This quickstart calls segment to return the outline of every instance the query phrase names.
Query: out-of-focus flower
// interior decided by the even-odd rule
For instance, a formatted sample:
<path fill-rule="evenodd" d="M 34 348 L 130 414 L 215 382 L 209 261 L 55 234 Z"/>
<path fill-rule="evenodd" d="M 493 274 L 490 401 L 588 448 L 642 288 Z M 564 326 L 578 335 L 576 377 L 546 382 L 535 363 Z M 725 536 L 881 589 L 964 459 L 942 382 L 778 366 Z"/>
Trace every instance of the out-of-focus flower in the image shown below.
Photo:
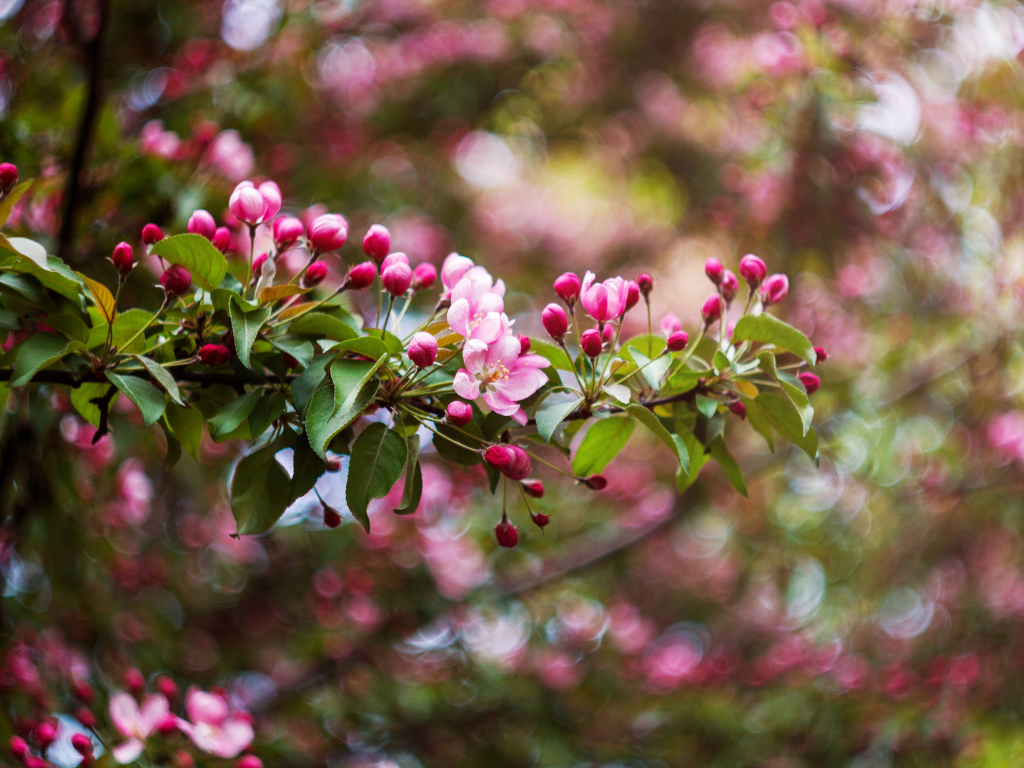
<path fill-rule="evenodd" d="M 112 754 L 119 763 L 124 764 L 134 762 L 143 752 L 147 738 L 160 726 L 169 714 L 169 705 L 167 699 L 161 694 L 152 694 L 146 697 L 141 708 L 131 695 L 123 691 L 118 691 L 111 696 L 109 707 L 111 721 L 116 729 L 129 740 L 113 748 Z"/>
<path fill-rule="evenodd" d="M 201 749 L 222 758 L 234 758 L 252 744 L 254 732 L 250 719 L 246 714 L 231 710 L 223 696 L 193 688 L 186 693 L 185 705 L 189 720 L 177 719 L 178 728 L 184 733 Z"/>

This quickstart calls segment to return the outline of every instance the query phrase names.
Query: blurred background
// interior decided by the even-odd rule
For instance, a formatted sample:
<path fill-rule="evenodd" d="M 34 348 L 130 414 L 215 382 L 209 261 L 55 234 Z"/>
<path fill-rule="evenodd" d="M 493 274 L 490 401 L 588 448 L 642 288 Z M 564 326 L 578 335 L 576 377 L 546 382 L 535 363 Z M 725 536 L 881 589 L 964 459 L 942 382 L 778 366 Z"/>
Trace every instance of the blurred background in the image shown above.
<path fill-rule="evenodd" d="M 0 496 L 15 473 L 32 499 L 1 507 L 2 641 L 0 736 L 39 710 L 66 711 L 74 680 L 113 690 L 128 667 L 226 691 L 256 718 L 256 752 L 268 766 L 431 768 L 435 766 L 760 766 L 764 767 L 1015 766 L 1024 763 L 1024 354 L 1020 329 L 1024 266 L 1024 9 L 1014 2 L 665 0 L 0 0 L 0 157 L 40 182 L 12 214 L 9 230 L 38 239 L 82 272 L 112 284 L 108 255 L 120 239 L 137 244 L 145 222 L 180 232 L 196 207 L 225 222 L 229 191 L 243 178 L 276 179 L 290 214 L 344 213 L 353 236 L 340 256 L 354 264 L 365 227 L 381 221 L 413 262 L 439 262 L 456 249 L 507 281 L 518 331 L 542 334 L 538 315 L 561 271 L 655 275 L 654 318 L 673 312 L 693 334 L 707 292 L 702 261 L 712 255 L 732 267 L 749 251 L 794 283 L 780 314 L 828 351 L 814 419 L 823 443 L 820 469 L 797 451 L 771 453 L 747 425 L 732 424 L 731 447 L 750 475 L 744 500 L 713 466 L 680 498 L 664 450 L 640 437 L 609 468 L 603 494 L 548 481 L 545 535 L 520 518 L 520 547 L 499 552 L 491 533 L 501 508 L 478 476 L 439 462 L 424 466 L 424 502 L 412 518 L 373 510 L 373 535 L 350 523 L 326 532 L 315 497 L 300 501 L 268 536 L 236 540 L 223 479 L 244 445 L 205 443 L 200 459 L 163 468 L 164 438 L 126 404 L 98 445 L 60 391 L 42 392 L 27 419 L 3 416 Z M 126 290 L 129 303 L 158 304 L 153 274 L 136 269 Z M 317 485 L 324 499 L 344 510 L 345 469 Z"/>

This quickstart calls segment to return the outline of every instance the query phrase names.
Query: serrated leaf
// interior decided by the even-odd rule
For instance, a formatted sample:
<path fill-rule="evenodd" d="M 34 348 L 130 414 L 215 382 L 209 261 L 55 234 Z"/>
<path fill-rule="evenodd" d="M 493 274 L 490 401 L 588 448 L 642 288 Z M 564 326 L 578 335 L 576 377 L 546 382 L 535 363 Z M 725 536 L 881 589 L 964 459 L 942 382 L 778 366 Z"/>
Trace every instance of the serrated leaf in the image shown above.
<path fill-rule="evenodd" d="M 262 396 L 248 416 L 251 438 L 255 440 L 278 418 L 283 414 L 286 407 L 286 401 L 284 395 L 278 391 Z"/>
<path fill-rule="evenodd" d="M 260 291 L 259 300 L 261 305 L 302 294 L 310 290 L 297 285 L 287 285 L 269 286 Z"/>
<path fill-rule="evenodd" d="M 564 421 L 566 416 L 576 409 L 584 400 L 576 399 L 550 406 L 536 414 L 536 423 L 538 432 L 543 439 L 545 443 L 550 443 L 551 438 L 558 425 Z"/>
<path fill-rule="evenodd" d="M 48 272 L 52 270 L 47 257 L 46 249 L 40 244 L 30 239 L 18 237 L 7 238 L 4 234 L 0 234 L 0 247 L 25 257 L 42 270 Z"/>
<path fill-rule="evenodd" d="M 107 324 L 112 324 L 116 316 L 116 310 L 114 297 L 106 286 L 84 275 L 79 274 L 85 284 L 89 290 L 95 304 Z"/>
<path fill-rule="evenodd" d="M 331 363 L 329 371 L 334 388 L 334 395 L 335 407 L 332 416 L 345 408 L 362 389 L 387 358 L 386 350 L 378 359 L 373 362 L 369 361 L 346 359 L 338 359 Z"/>
<path fill-rule="evenodd" d="M 15 359 L 14 374 L 10 381 L 11 388 L 26 385 L 38 371 L 56 362 L 71 351 L 74 342 L 70 343 L 60 335 L 52 333 L 36 333 L 25 340 L 19 345 Z"/>
<path fill-rule="evenodd" d="M 289 504 L 293 503 L 311 490 L 326 470 L 325 462 L 312 449 L 308 440 L 300 438 L 295 443 L 293 455 L 293 472 L 289 488 Z"/>
<path fill-rule="evenodd" d="M 419 435 L 414 433 L 406 437 L 407 449 L 407 455 L 405 467 L 405 478 L 402 498 L 399 506 L 395 508 L 394 513 L 401 515 L 410 515 L 417 511 L 422 495 L 423 486 L 422 471 L 418 460 L 420 441 Z"/>
<path fill-rule="evenodd" d="M 151 252 L 162 257 L 172 264 L 178 264 L 188 269 L 194 281 L 206 291 L 212 291 L 219 286 L 227 271 L 227 263 L 224 256 L 211 242 L 201 235 L 190 233 L 184 233 L 165 238 L 152 246 Z"/>
<path fill-rule="evenodd" d="M 602 389 L 620 403 L 627 404 L 630 402 L 631 390 L 624 385 L 618 384 L 613 384 L 609 383 L 604 385 Z"/>
<path fill-rule="evenodd" d="M 268 530 L 278 521 L 288 505 L 290 479 L 284 469 L 276 459 L 274 446 L 269 444 L 256 451 L 243 457 L 236 466 L 231 484 L 231 508 L 236 521 L 237 533 L 244 535 L 259 534 Z"/>
<path fill-rule="evenodd" d="M 698 394 L 696 397 L 696 405 L 699 412 L 703 414 L 706 418 L 710 419 L 714 417 L 718 410 L 718 402 L 712 398 Z"/>
<path fill-rule="evenodd" d="M 314 353 L 313 346 L 309 341 L 284 337 L 272 339 L 271 343 L 274 347 L 291 356 L 298 362 L 300 367 L 305 368 L 309 365 L 313 358 Z"/>
<path fill-rule="evenodd" d="M 164 416 L 164 420 L 189 455 L 198 462 L 203 435 L 203 416 L 198 407 L 185 407 L 172 403 L 167 406 Z"/>
<path fill-rule="evenodd" d="M 352 448 L 346 491 L 346 499 L 349 509 L 369 534 L 370 524 L 367 512 L 369 501 L 386 496 L 402 474 L 408 454 L 407 442 L 379 421 L 367 427 L 358 437 Z"/>
<path fill-rule="evenodd" d="M 613 460 L 626 444 L 634 429 L 634 420 L 628 417 L 618 416 L 599 420 L 590 426 L 573 459 L 572 466 L 574 474 L 580 477 L 586 477 L 600 472 Z"/>
<path fill-rule="evenodd" d="M 231 433 L 245 421 L 256 406 L 263 393 L 261 387 L 250 391 L 228 403 L 209 420 L 208 425 L 211 436 L 215 438 Z"/>
<path fill-rule="evenodd" d="M 327 374 L 327 367 L 334 358 L 330 355 L 324 355 L 312 360 L 298 377 L 292 381 L 292 398 L 297 411 L 305 417 L 311 398 Z"/>
<path fill-rule="evenodd" d="M 379 387 L 379 382 L 371 380 L 362 389 L 350 394 L 339 409 L 335 409 L 335 396 L 333 382 L 326 378 L 312 395 L 305 421 L 308 441 L 315 452 L 321 457 L 325 457 L 327 448 L 333 438 L 356 420 L 373 400 Z"/>
<path fill-rule="evenodd" d="M 240 301 L 233 296 L 229 302 L 229 313 L 235 344 L 236 353 L 239 359 L 246 368 L 251 368 L 250 357 L 250 351 L 260 329 L 266 321 L 273 310 L 268 306 L 250 310 Z"/>
<path fill-rule="evenodd" d="M 139 355 L 132 356 L 145 367 L 153 377 L 156 382 L 164 389 L 174 402 L 181 406 L 185 405 L 181 398 L 180 392 L 175 380 L 168 370 L 155 361 L 147 357 Z"/>
<path fill-rule="evenodd" d="M 626 407 L 627 412 L 643 424 L 674 453 L 682 468 L 688 468 L 689 462 L 689 456 L 684 444 L 663 425 L 656 415 L 647 408 L 638 404 L 632 404 Z"/>
<path fill-rule="evenodd" d="M 143 417 L 145 425 L 149 426 L 156 422 L 164 413 L 166 406 L 166 396 L 152 384 L 146 380 L 136 376 L 118 374 L 113 371 L 107 371 L 106 376 L 115 386 L 137 406 Z"/>
<path fill-rule="evenodd" d="M 735 490 L 745 497 L 748 495 L 741 469 L 738 464 L 728 451 L 722 437 L 717 437 L 710 446 L 710 455 L 719 465 Z"/>
<path fill-rule="evenodd" d="M 389 357 L 391 353 L 383 339 L 371 337 L 360 337 L 343 341 L 335 347 L 335 351 L 344 351 L 356 353 L 370 358 L 376 361 L 385 360 Z"/>
<path fill-rule="evenodd" d="M 752 341 L 772 344 L 777 347 L 788 351 L 796 355 L 812 366 L 815 364 L 816 358 L 812 345 L 805 335 L 797 329 L 767 313 L 756 315 L 746 315 L 737 321 L 733 334 L 733 342 Z"/>

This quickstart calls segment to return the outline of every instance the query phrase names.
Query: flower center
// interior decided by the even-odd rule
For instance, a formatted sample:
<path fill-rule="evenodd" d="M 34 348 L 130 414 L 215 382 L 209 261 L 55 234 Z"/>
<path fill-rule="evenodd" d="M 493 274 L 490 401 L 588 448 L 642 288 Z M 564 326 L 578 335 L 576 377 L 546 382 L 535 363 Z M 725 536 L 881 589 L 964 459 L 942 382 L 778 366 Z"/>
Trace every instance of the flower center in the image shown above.
<path fill-rule="evenodd" d="M 481 380 L 484 386 L 492 384 L 498 381 L 509 379 L 509 370 L 499 361 L 493 368 L 489 369 L 485 368 L 484 374 Z"/>
<path fill-rule="evenodd" d="M 469 326 L 470 330 L 475 329 L 483 320 L 486 316 L 486 314 L 482 312 L 478 311 L 472 317 L 469 322 Z"/>

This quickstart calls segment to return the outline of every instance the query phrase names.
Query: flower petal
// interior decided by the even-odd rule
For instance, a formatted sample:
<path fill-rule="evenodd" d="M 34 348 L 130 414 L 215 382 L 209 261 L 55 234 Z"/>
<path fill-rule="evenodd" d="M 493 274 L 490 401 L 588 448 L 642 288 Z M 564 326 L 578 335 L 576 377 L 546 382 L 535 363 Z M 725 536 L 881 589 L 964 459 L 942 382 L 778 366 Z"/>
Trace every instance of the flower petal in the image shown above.
<path fill-rule="evenodd" d="M 116 729 L 124 736 L 132 737 L 141 717 L 137 703 L 131 695 L 123 691 L 118 691 L 110 697 L 109 708 L 110 717 Z"/>
<path fill-rule="evenodd" d="M 470 309 L 470 305 L 467 299 L 461 298 L 462 299 L 453 300 L 447 314 L 447 320 L 449 325 L 453 331 L 467 338 L 470 336 L 469 327 Z"/>
<path fill-rule="evenodd" d="M 483 393 L 483 400 L 493 411 L 505 416 L 512 416 L 522 409 L 517 403 L 507 399 L 497 392 L 492 392 L 488 391 Z"/>
<path fill-rule="evenodd" d="M 453 381 L 453 388 L 458 395 L 463 398 L 469 400 L 475 400 L 480 394 L 479 380 L 474 377 L 465 369 L 460 369 L 456 374 Z"/>
<path fill-rule="evenodd" d="M 132 763 L 140 757 L 144 749 L 144 745 L 142 741 L 133 738 L 113 748 L 112 754 L 117 763 L 124 764 Z"/>
<path fill-rule="evenodd" d="M 141 715 L 138 726 L 139 731 L 142 735 L 147 736 L 155 730 L 163 721 L 169 713 L 169 704 L 167 699 L 161 694 L 151 694 L 145 699 L 141 711 Z"/>

